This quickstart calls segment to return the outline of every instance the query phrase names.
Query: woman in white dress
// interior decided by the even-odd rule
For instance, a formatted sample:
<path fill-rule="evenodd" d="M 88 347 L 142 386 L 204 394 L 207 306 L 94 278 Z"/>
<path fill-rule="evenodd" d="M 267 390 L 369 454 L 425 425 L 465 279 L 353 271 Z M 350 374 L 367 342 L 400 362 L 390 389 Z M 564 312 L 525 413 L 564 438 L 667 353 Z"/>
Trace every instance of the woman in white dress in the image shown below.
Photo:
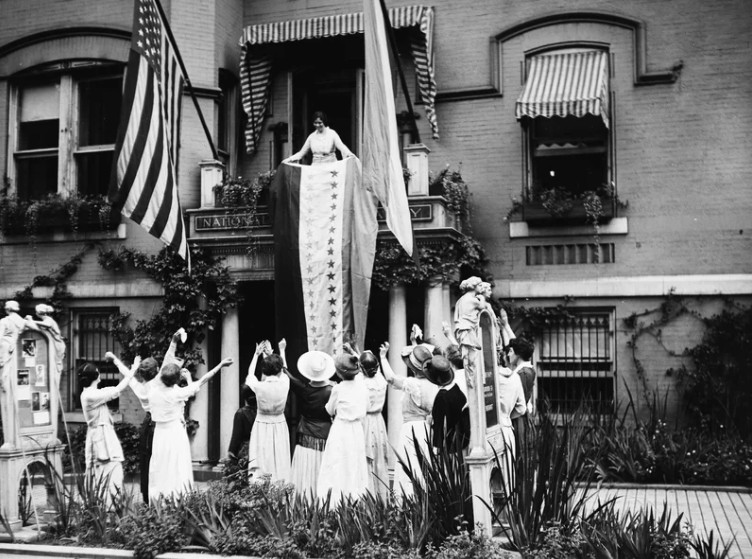
<path fill-rule="evenodd" d="M 107 403 L 116 398 L 128 384 L 140 362 L 139 356 L 134 361 L 133 365 L 129 370 L 113 353 L 107 352 L 104 359 L 114 362 L 124 377 L 117 386 L 99 388 L 100 374 L 96 364 L 86 363 L 78 370 L 78 377 L 83 389 L 80 397 L 84 418 L 87 424 L 87 430 L 85 446 L 86 476 L 94 489 L 104 492 L 107 486 L 105 495 L 108 499 L 122 490 L 123 476 L 122 463 L 124 459 L 122 448 L 115 431 L 112 418 Z"/>
<path fill-rule="evenodd" d="M 368 490 L 369 479 L 363 421 L 366 416 L 368 405 L 368 391 L 359 372 L 359 360 L 353 355 L 343 354 L 335 357 L 335 369 L 342 382 L 333 387 L 326 409 L 334 418 L 325 449 L 317 486 L 318 498 L 325 499 L 331 491 L 331 503 L 334 507 L 346 498 L 358 498 Z"/>
<path fill-rule="evenodd" d="M 387 382 L 396 389 L 404 392 L 402 403 L 403 424 L 401 429 L 399 446 L 395 450 L 402 461 L 411 468 L 416 479 L 422 481 L 423 477 L 416 449 L 416 443 L 423 453 L 427 453 L 430 427 L 429 419 L 439 387 L 428 380 L 425 376 L 425 368 L 430 362 L 433 352 L 424 344 L 416 345 L 405 359 L 409 373 L 414 376 L 402 377 L 396 376 L 387 360 L 389 345 L 386 341 L 380 348 L 380 356 L 381 368 Z M 395 468 L 394 491 L 397 498 L 414 493 L 412 483 L 403 466 Z"/>
<path fill-rule="evenodd" d="M 155 424 L 151 459 L 149 463 L 149 500 L 153 502 L 163 498 L 176 497 L 193 489 L 193 473 L 188 435 L 185 428 L 184 411 L 184 403 L 194 395 L 217 373 L 224 367 L 233 363 L 232 358 L 226 358 L 197 381 L 189 383 L 183 387 L 176 386 L 182 375 L 180 368 L 174 362 L 163 366 L 156 379 L 149 384 L 148 399 L 151 416 Z"/>
<path fill-rule="evenodd" d="M 249 474 L 252 483 L 263 481 L 263 476 L 269 476 L 272 481 L 291 480 L 291 472 L 289 429 L 284 414 L 285 407 L 290 387 L 290 379 L 282 373 L 284 363 L 280 355 L 272 354 L 268 340 L 257 344 L 248 372 L 246 383 L 256 394 L 257 402 L 257 414 L 250 436 L 248 456 L 249 460 Z M 260 365 L 262 380 L 258 380 L 254 373 L 259 357 L 263 353 L 267 353 Z"/>
<path fill-rule="evenodd" d="M 335 148 L 341 152 L 343 158 L 355 156 L 341 140 L 337 132 L 328 127 L 328 120 L 326 114 L 320 111 L 313 113 L 315 131 L 310 134 L 300 151 L 283 160 L 283 163 L 290 163 L 294 161 L 298 161 L 309 152 L 313 154 L 312 164 L 328 163 L 336 161 Z"/>
<path fill-rule="evenodd" d="M 389 482 L 388 461 L 389 443 L 386 427 L 382 413 L 387 393 L 387 383 L 383 376 L 378 374 L 379 362 L 375 355 L 370 351 L 365 351 L 359 357 L 360 365 L 364 375 L 364 381 L 367 387 L 369 400 L 367 414 L 365 420 L 366 453 L 369 470 L 369 483 L 368 487 L 372 494 L 387 497 L 389 493 Z"/>
<path fill-rule="evenodd" d="M 515 447 L 515 434 L 512 420 L 525 414 L 527 409 L 524 391 L 520 376 L 507 367 L 500 367 L 497 377 L 497 388 L 499 396 L 501 412 L 499 422 L 504 443 L 504 449 L 496 449 L 497 453 L 503 453 L 501 460 L 502 470 L 501 474 L 507 494 L 511 494 L 514 471 Z"/>

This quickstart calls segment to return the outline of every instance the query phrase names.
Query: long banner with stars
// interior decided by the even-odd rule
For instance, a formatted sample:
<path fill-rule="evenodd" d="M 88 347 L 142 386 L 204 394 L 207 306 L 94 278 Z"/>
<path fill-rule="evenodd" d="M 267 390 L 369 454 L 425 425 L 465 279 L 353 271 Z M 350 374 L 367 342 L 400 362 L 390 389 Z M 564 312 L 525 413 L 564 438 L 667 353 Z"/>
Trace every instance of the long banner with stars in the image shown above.
<path fill-rule="evenodd" d="M 376 198 L 362 188 L 360 162 L 354 157 L 342 161 L 312 165 L 283 164 L 278 169 L 272 187 L 272 208 L 275 249 L 275 317 L 277 336 L 287 338 L 289 360 L 308 350 L 318 350 L 333 354 L 339 353 L 345 341 L 354 341 L 362 346 L 365 333 L 370 285 L 378 227 L 376 217 Z"/>

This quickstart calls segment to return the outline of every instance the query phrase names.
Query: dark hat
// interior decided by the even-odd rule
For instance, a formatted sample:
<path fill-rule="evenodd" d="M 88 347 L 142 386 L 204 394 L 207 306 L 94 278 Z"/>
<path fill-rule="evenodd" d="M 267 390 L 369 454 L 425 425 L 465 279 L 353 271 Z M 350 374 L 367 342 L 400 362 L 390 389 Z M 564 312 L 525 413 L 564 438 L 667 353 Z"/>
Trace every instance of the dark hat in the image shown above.
<path fill-rule="evenodd" d="M 359 371 L 359 361 L 356 356 L 349 354 L 340 354 L 335 357 L 335 368 L 338 375 L 344 380 L 348 380 L 354 378 Z"/>
<path fill-rule="evenodd" d="M 448 360 L 444 357 L 440 355 L 435 355 L 426 363 L 425 374 L 429 381 L 441 387 L 448 385 L 454 380 L 454 372 Z"/>
<path fill-rule="evenodd" d="M 425 363 L 431 359 L 432 355 L 432 346 L 425 344 L 420 344 L 413 347 L 411 351 L 407 355 L 403 355 L 402 358 L 409 369 L 415 374 L 423 374 Z"/>

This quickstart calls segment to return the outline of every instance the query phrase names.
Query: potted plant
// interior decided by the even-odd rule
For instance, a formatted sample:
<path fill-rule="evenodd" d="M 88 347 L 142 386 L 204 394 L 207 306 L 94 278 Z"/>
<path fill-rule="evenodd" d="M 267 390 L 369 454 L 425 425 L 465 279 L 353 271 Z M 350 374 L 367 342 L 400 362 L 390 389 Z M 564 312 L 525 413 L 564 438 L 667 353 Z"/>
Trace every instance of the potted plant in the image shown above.
<path fill-rule="evenodd" d="M 103 231 L 115 229 L 120 224 L 120 215 L 113 212 L 108 200 L 102 195 L 81 197 L 77 195 L 63 196 L 56 193 L 41 199 L 33 200 L 21 200 L 15 197 L 3 196 L 0 200 L 0 230 L 5 236 L 21 235 L 34 236 L 39 233 L 58 231 L 70 232 L 89 231 Z"/>
<path fill-rule="evenodd" d="M 522 214 L 523 220 L 531 224 L 545 225 L 558 224 L 564 225 L 581 224 L 601 224 L 608 221 L 614 217 L 617 200 L 611 185 L 604 184 L 594 190 L 587 190 L 580 193 L 576 193 L 562 187 L 551 187 L 536 191 L 532 198 L 522 204 Z"/>

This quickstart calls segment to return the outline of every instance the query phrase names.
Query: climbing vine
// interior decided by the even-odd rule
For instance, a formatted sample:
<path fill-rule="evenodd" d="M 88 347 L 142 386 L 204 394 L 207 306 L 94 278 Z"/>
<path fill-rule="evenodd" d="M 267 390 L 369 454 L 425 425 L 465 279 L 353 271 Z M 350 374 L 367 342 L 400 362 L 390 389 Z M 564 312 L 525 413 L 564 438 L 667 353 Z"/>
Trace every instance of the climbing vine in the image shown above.
<path fill-rule="evenodd" d="M 99 244 L 95 242 L 87 243 L 66 262 L 48 274 L 35 276 L 31 283 L 14 294 L 14 299 L 18 301 L 26 301 L 34 299 L 33 289 L 37 287 L 53 287 L 52 292 L 45 302 L 50 305 L 58 311 L 62 308 L 63 301 L 72 297 L 72 295 L 68 289 L 68 281 L 78 270 L 85 254 L 94 249 Z"/>
<path fill-rule="evenodd" d="M 184 261 L 168 246 L 154 256 L 133 249 L 101 250 L 97 259 L 104 269 L 114 272 L 120 272 L 128 268 L 140 270 L 162 286 L 164 290 L 161 308 L 149 318 L 132 321 L 130 313 L 121 313 L 114 318 L 113 332 L 122 349 L 123 357 L 128 361 L 139 355 L 151 355 L 161 360 L 173 334 L 181 326 L 188 332 L 188 340 L 183 346 L 186 365 L 192 365 L 203 362 L 201 351 L 194 345 L 203 342 L 206 330 L 214 330 L 227 308 L 235 306 L 239 299 L 236 282 L 230 277 L 228 268 L 201 248 L 191 248 L 192 271 L 189 275 Z"/>
<path fill-rule="evenodd" d="M 374 284 L 384 291 L 397 284 L 414 285 L 437 279 L 449 283 L 455 283 L 462 277 L 477 275 L 490 282 L 491 276 L 487 268 L 488 260 L 479 241 L 473 237 L 470 224 L 470 191 L 459 170 L 452 170 L 447 166 L 430 179 L 429 190 L 430 195 L 440 195 L 444 198 L 447 210 L 457 218 L 456 229 L 461 233 L 450 239 L 445 239 L 429 245 L 420 246 L 416 248 L 418 255 L 417 261 L 407 255 L 401 247 L 392 241 L 378 241 L 376 249 L 376 256 L 372 277 Z"/>

